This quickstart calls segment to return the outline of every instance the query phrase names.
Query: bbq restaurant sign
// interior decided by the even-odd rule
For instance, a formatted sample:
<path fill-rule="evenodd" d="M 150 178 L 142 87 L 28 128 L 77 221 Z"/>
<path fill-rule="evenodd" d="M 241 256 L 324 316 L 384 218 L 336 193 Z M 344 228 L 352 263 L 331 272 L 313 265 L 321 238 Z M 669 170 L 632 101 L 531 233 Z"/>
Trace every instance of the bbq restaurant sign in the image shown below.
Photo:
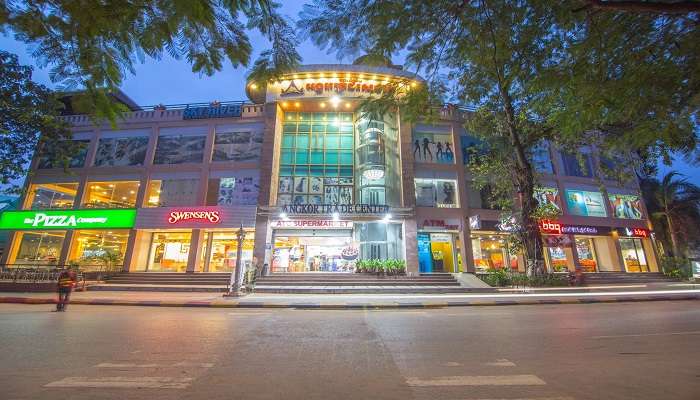
<path fill-rule="evenodd" d="M 108 210 L 54 210 L 32 211 L 8 211 L 0 214 L 0 230 L 11 230 L 86 229 L 131 228 L 135 225 L 136 209 L 110 209 Z"/>

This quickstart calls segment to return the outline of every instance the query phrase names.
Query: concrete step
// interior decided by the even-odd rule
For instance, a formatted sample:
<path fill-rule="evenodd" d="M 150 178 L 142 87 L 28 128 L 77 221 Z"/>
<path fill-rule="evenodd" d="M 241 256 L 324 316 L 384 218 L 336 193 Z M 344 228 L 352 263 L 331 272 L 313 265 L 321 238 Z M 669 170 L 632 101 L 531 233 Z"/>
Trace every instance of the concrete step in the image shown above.
<path fill-rule="evenodd" d="M 137 291 L 160 292 L 226 292 L 227 288 L 226 285 L 163 285 L 141 284 L 95 284 L 87 287 L 87 291 Z"/>
<path fill-rule="evenodd" d="M 256 282 L 257 285 L 295 286 L 455 286 L 460 287 L 459 283 L 455 281 L 440 282 L 430 281 L 429 282 L 419 281 L 414 282 L 408 281 L 399 281 L 383 280 L 350 282 L 334 281 L 272 281 L 259 278 Z"/>
<path fill-rule="evenodd" d="M 495 290 L 491 289 L 471 289 L 449 286 L 407 286 L 385 287 L 353 286 L 327 286 L 323 287 L 311 286 L 299 286 L 293 287 L 270 285 L 256 285 L 255 290 L 256 293 L 304 294 L 422 294 L 456 293 L 483 292 L 491 292 Z"/>

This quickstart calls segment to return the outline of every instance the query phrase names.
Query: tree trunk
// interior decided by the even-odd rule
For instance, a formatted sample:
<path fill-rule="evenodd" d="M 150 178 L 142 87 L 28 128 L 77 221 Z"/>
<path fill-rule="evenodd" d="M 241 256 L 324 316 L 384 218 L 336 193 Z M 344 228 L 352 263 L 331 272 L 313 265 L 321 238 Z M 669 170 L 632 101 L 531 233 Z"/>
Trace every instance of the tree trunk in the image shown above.
<path fill-rule="evenodd" d="M 676 234 L 674 230 L 674 226 L 672 222 L 672 219 L 666 208 L 666 212 L 665 214 L 667 222 L 669 233 L 670 238 L 672 246 L 672 252 L 674 257 L 679 257 L 680 255 Z"/>
<path fill-rule="evenodd" d="M 501 95 L 504 101 L 509 140 L 515 152 L 516 165 L 513 172 L 521 210 L 521 229 L 525 249 L 526 269 L 529 276 L 544 274 L 543 244 L 537 221 L 531 217 L 537 206 L 534 194 L 534 177 L 531 163 L 527 157 L 525 148 L 521 140 L 510 95 L 505 89 L 501 87 Z"/>

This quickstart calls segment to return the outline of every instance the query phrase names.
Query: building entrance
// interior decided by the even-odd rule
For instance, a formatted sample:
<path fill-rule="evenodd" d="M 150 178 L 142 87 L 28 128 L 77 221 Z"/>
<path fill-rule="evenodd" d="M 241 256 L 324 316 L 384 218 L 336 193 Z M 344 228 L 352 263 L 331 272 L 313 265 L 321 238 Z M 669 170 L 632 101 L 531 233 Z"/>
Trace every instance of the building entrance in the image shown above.
<path fill-rule="evenodd" d="M 419 269 L 421 273 L 439 273 L 444 272 L 449 273 L 460 272 L 459 259 L 455 260 L 455 248 L 459 249 L 459 244 L 455 242 L 452 234 L 448 233 L 418 233 L 418 247 Z"/>
<path fill-rule="evenodd" d="M 276 273 L 299 273 L 303 272 L 314 273 L 327 273 L 331 272 L 344 273 L 351 273 L 355 271 L 355 262 L 358 256 L 358 248 L 354 246 L 350 231 L 346 235 L 328 236 L 304 236 L 304 232 L 299 235 L 279 235 L 275 236 L 271 272 Z"/>

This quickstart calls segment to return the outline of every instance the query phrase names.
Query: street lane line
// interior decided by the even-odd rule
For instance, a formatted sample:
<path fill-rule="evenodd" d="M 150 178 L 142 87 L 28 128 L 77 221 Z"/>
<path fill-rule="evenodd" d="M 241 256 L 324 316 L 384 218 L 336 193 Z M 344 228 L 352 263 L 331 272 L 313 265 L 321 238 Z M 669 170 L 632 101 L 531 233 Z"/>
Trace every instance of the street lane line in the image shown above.
<path fill-rule="evenodd" d="M 194 378 L 158 377 L 103 377 L 99 378 L 79 377 L 68 377 L 61 380 L 49 383 L 43 387 L 78 388 L 124 388 L 128 389 L 137 388 L 168 389 L 184 389 L 190 386 Z"/>
<path fill-rule="evenodd" d="M 174 367 L 191 367 L 212 368 L 215 364 L 211 363 L 181 362 L 173 364 L 167 364 L 149 363 L 145 364 L 129 363 L 101 363 L 95 366 L 97 368 L 141 368 Z"/>
<path fill-rule="evenodd" d="M 452 367 L 462 366 L 463 364 L 456 362 L 447 362 L 443 364 L 443 366 Z"/>
<path fill-rule="evenodd" d="M 505 375 L 501 376 L 454 376 L 440 377 L 432 379 L 411 378 L 407 378 L 406 381 L 409 386 L 423 387 L 440 386 L 491 386 L 546 385 L 546 382 L 534 375 Z"/>
<path fill-rule="evenodd" d="M 178 367 L 193 367 L 210 368 L 214 367 L 214 363 L 202 363 L 194 362 L 182 361 L 184 362 L 179 362 L 173 365 L 173 366 Z"/>
<path fill-rule="evenodd" d="M 508 367 L 512 367 L 516 366 L 516 364 L 506 359 L 498 359 L 494 362 L 490 362 L 486 363 L 486 365 L 491 366 Z"/>
<path fill-rule="evenodd" d="M 700 331 L 689 331 L 687 332 L 672 332 L 658 333 L 636 334 L 618 335 L 596 336 L 591 337 L 591 339 L 602 339 L 615 338 L 638 337 L 655 336 L 678 335 L 699 335 Z"/>
<path fill-rule="evenodd" d="M 461 399 L 464 400 L 574 400 L 574 398 L 572 397 L 565 396 L 563 397 L 544 397 L 522 398 L 487 398 L 489 399 L 484 398 L 476 399 Z"/>

